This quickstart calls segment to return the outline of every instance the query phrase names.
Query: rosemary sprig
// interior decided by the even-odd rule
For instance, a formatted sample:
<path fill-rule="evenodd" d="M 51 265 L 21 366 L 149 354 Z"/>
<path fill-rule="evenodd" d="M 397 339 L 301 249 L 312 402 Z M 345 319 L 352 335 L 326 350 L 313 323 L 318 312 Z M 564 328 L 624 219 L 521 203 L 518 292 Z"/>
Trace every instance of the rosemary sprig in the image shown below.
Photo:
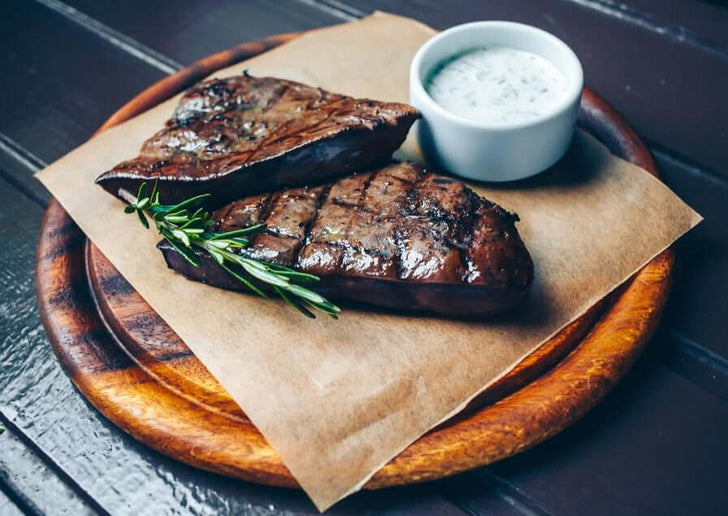
<path fill-rule="evenodd" d="M 141 184 L 136 197 L 125 209 L 125 213 L 136 213 L 142 225 L 149 229 L 149 217 L 161 235 L 185 260 L 197 268 L 202 264 L 197 253 L 202 252 L 210 256 L 229 274 L 255 293 L 263 297 L 269 296 L 255 283 L 268 285 L 271 291 L 309 318 L 316 318 L 312 310 L 318 310 L 335 319 L 341 309 L 317 293 L 302 286 L 298 283 L 318 281 L 318 277 L 283 266 L 246 257 L 238 253 L 249 245 L 251 235 L 263 229 L 264 224 L 222 233 L 211 231 L 214 225 L 203 205 L 209 194 L 192 197 L 174 205 L 164 205 L 159 202 L 159 194 L 156 183 L 150 193 L 146 182 Z"/>

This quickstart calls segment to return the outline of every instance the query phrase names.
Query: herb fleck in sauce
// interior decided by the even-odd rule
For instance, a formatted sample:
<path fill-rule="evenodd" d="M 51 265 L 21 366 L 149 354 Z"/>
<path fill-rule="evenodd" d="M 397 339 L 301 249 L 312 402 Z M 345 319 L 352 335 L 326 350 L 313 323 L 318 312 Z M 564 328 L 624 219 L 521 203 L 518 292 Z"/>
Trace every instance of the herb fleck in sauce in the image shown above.
<path fill-rule="evenodd" d="M 465 118 L 495 124 L 508 124 L 529 121 L 548 113 L 564 98 L 566 91 L 566 81 L 562 74 L 551 62 L 536 54 L 507 47 L 492 46 L 466 52 L 444 62 L 435 69 L 426 82 L 426 90 L 436 102 L 449 111 Z"/>

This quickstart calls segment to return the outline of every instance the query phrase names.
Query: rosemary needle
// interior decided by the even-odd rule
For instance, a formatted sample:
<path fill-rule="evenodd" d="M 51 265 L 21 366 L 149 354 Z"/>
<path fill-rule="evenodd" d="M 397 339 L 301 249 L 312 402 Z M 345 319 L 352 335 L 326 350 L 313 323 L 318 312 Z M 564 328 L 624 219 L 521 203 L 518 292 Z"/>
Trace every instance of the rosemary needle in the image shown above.
<path fill-rule="evenodd" d="M 264 288 L 282 299 L 308 317 L 315 318 L 313 310 L 318 310 L 335 319 L 341 309 L 317 293 L 304 287 L 300 283 L 319 281 L 318 277 L 283 266 L 246 257 L 239 251 L 249 246 L 250 236 L 264 229 L 264 225 L 258 225 L 227 232 L 215 232 L 211 230 L 214 225 L 203 205 L 209 194 L 192 197 L 173 205 L 160 204 L 156 182 L 151 193 L 145 181 L 140 187 L 136 197 L 125 209 L 125 213 L 136 213 L 143 227 L 150 228 L 150 218 L 160 234 L 187 262 L 197 267 L 201 266 L 200 253 L 208 254 L 229 274 L 253 292 L 267 298 Z"/>

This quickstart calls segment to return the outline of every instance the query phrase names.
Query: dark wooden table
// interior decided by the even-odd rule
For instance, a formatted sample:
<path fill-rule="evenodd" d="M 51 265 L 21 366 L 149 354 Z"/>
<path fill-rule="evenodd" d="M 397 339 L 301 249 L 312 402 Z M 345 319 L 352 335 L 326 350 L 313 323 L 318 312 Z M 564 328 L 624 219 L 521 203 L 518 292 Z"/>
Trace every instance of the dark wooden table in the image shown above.
<path fill-rule="evenodd" d="M 412 16 L 439 28 L 478 19 L 507 19 L 533 24 L 557 34 L 576 50 L 584 66 L 587 83 L 626 115 L 652 148 L 668 185 L 706 217 L 703 224 L 679 242 L 674 290 L 658 334 L 634 369 L 603 403 L 570 429 L 535 449 L 495 465 L 432 484 L 357 494 L 336 506 L 330 513 L 445 514 L 727 514 L 728 406 L 728 188 L 728 6 L 721 0 L 446 0 L 220 0 L 213 2 L 186 0 L 65 0 L 0 1 L 0 364 L 0 422 L 7 430 L 0 438 L 0 514 L 164 514 L 168 513 L 231 514 L 317 513 L 303 493 L 248 484 L 199 471 L 162 456 L 125 435 L 84 401 L 64 374 L 48 344 L 36 305 L 33 274 L 36 240 L 48 194 L 32 174 L 83 142 L 115 109 L 146 86 L 195 59 L 244 41 L 352 20 L 379 9 Z"/>

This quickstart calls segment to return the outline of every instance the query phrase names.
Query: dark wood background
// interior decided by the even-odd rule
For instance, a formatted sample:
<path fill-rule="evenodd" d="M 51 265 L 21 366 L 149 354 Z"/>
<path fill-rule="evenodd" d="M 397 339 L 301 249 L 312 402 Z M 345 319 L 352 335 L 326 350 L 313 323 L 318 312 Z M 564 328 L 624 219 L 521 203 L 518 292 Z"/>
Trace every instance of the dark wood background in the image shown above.
<path fill-rule="evenodd" d="M 412 16 L 439 28 L 478 19 L 507 19 L 533 24 L 555 33 L 574 48 L 584 64 L 587 84 L 618 108 L 651 146 L 667 184 L 704 216 L 706 221 L 678 243 L 674 290 L 659 332 L 635 368 L 606 400 L 576 425 L 537 448 L 493 466 L 431 484 L 358 494 L 331 509 L 330 513 L 563 515 L 602 514 L 725 514 L 728 510 L 726 479 L 728 420 L 728 223 L 728 8 L 724 1 L 670 0 L 249 0 L 245 1 L 97 0 L 1 0 L 0 5 L 0 403 L 0 422 L 7 430 L 0 437 L 0 514 L 240 514 L 317 513 L 301 492 L 256 486 L 198 471 L 160 455 L 131 439 L 98 414 L 75 390 L 57 362 L 44 335 L 36 305 L 33 274 L 36 240 L 48 193 L 31 175 L 84 141 L 120 105 L 154 81 L 196 59 L 235 44 L 282 32 L 303 30 L 356 19 L 378 9 Z"/>

